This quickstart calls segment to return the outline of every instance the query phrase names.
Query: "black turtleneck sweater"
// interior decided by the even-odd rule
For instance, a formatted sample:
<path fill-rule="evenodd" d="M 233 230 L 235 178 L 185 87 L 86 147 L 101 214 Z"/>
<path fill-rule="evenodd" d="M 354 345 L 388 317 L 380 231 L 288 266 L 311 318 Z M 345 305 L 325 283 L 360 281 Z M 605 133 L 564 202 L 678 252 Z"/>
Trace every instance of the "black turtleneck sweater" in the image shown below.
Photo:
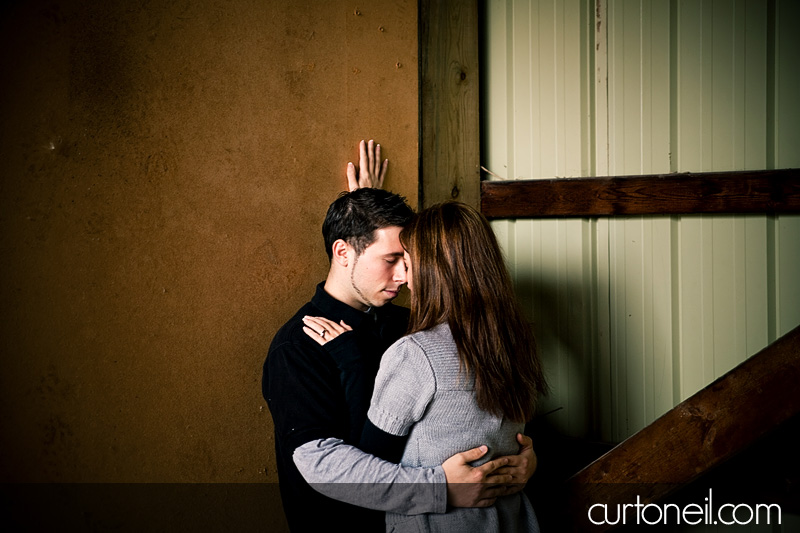
<path fill-rule="evenodd" d="M 350 444 L 358 445 L 366 419 L 376 374 L 383 352 L 406 332 L 408 321 L 408 310 L 391 304 L 373 309 L 368 313 L 357 310 L 329 296 L 320 283 L 312 300 L 301 308 L 275 335 L 264 363 L 262 389 L 274 422 L 276 455 L 282 501 L 290 528 L 294 532 L 328 530 L 332 524 L 357 525 L 364 531 L 384 531 L 384 513 L 363 509 L 330 499 L 313 490 L 295 467 L 291 456 L 298 446 L 318 439 L 339 438 Z M 321 346 L 303 332 L 303 316 L 321 316 L 336 322 L 343 321 L 354 329 L 348 332 Z"/>

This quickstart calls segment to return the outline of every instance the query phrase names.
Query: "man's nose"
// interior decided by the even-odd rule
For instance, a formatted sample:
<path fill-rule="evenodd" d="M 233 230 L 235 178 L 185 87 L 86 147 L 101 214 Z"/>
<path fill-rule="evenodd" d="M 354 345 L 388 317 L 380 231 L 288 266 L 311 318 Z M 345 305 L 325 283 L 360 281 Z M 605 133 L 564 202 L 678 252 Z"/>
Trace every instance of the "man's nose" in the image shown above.
<path fill-rule="evenodd" d="M 407 282 L 407 270 L 403 261 L 398 261 L 395 266 L 393 276 L 394 281 L 402 284 Z"/>

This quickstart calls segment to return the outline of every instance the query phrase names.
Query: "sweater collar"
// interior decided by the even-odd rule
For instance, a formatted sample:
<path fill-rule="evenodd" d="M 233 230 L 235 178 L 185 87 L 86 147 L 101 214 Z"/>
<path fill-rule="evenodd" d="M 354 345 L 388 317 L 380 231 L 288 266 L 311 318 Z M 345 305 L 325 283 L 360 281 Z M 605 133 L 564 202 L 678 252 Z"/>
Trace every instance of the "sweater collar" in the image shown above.
<path fill-rule="evenodd" d="M 311 303 L 321 310 L 326 317 L 339 321 L 342 320 L 351 327 L 356 328 L 365 320 L 372 317 L 376 309 L 372 309 L 369 313 L 358 310 L 334 298 L 324 290 L 324 285 L 324 281 L 317 285 L 316 291 Z"/>

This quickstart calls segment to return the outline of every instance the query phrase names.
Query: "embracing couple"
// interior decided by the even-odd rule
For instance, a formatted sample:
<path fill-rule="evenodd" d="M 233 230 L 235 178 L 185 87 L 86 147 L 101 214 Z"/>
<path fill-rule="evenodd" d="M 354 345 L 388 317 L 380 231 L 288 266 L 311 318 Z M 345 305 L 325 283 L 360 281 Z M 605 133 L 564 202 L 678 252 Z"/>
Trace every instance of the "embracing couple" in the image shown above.
<path fill-rule="evenodd" d="M 331 266 L 326 280 L 318 285 L 314 297 L 276 333 L 265 361 L 262 388 L 274 421 L 276 457 L 283 505 L 291 531 L 321 531 L 336 523 L 368 531 L 539 531 L 536 515 L 522 489 L 537 467 L 531 441 L 521 431 L 533 414 L 537 396 L 547 390 L 531 329 L 517 305 L 498 243 L 485 218 L 471 207 L 451 201 L 414 214 L 402 197 L 380 189 L 387 162 L 380 163 L 380 146 L 361 142 L 359 170 L 348 164 L 349 191 L 330 205 L 322 230 Z M 391 303 L 406 282 L 411 293 L 409 310 Z"/>

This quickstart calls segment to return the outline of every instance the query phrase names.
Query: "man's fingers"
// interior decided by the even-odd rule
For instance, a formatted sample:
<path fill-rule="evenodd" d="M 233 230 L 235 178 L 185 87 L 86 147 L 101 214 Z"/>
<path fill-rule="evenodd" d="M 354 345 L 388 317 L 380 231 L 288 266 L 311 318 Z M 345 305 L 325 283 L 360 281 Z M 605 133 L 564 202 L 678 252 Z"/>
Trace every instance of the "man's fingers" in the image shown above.
<path fill-rule="evenodd" d="M 495 504 L 496 500 L 496 498 L 488 498 L 480 500 L 477 504 L 476 507 L 481 508 L 489 507 Z"/>
<path fill-rule="evenodd" d="M 489 448 L 484 445 L 458 454 L 457 455 L 464 463 L 468 463 L 478 459 L 487 453 L 488 449 Z"/>
<path fill-rule="evenodd" d="M 501 487 L 487 486 L 487 485 L 475 483 L 447 483 L 448 500 L 448 504 L 457 507 L 487 507 L 493 505 L 498 497 L 505 494 Z"/>
<path fill-rule="evenodd" d="M 348 163 L 347 168 L 347 176 L 348 188 L 351 192 L 360 188 L 382 188 L 388 166 L 388 160 L 381 161 L 381 146 L 373 140 L 366 141 L 362 139 L 359 144 L 359 161 L 358 166 L 352 163 Z"/>
<path fill-rule="evenodd" d="M 532 439 L 518 432 L 517 436 L 517 440 L 520 445 L 520 455 L 525 457 L 525 462 L 526 474 L 525 473 L 526 482 L 534 473 L 538 466 L 538 459 L 535 452 Z"/>
<path fill-rule="evenodd" d="M 370 174 L 374 175 L 376 174 L 375 151 L 375 145 L 374 140 L 370 139 L 368 143 L 367 153 L 368 163 L 367 169 Z"/>
<path fill-rule="evenodd" d="M 376 188 L 382 188 L 385 178 L 389 162 L 387 158 L 386 160 L 383 160 L 380 171 L 377 181 Z"/>
<path fill-rule="evenodd" d="M 516 481 L 513 475 L 509 474 L 495 474 L 493 473 L 486 476 L 485 483 L 496 485 L 502 485 L 514 483 Z"/>
<path fill-rule="evenodd" d="M 511 484 L 507 484 L 502 486 L 502 490 L 498 497 L 505 496 L 517 493 L 524 489 L 525 485 L 524 483 L 515 483 Z"/>
<path fill-rule="evenodd" d="M 362 171 L 368 168 L 368 163 L 367 146 L 365 141 L 361 140 L 359 144 L 359 167 Z"/>
<path fill-rule="evenodd" d="M 483 476 L 487 476 L 493 473 L 500 468 L 508 465 L 509 461 L 507 457 L 500 457 L 476 467 L 476 468 Z"/>
<path fill-rule="evenodd" d="M 355 167 L 352 162 L 349 162 L 347 166 L 347 170 L 346 172 L 347 176 L 348 190 L 352 192 L 353 191 L 359 188 L 359 186 Z"/>

